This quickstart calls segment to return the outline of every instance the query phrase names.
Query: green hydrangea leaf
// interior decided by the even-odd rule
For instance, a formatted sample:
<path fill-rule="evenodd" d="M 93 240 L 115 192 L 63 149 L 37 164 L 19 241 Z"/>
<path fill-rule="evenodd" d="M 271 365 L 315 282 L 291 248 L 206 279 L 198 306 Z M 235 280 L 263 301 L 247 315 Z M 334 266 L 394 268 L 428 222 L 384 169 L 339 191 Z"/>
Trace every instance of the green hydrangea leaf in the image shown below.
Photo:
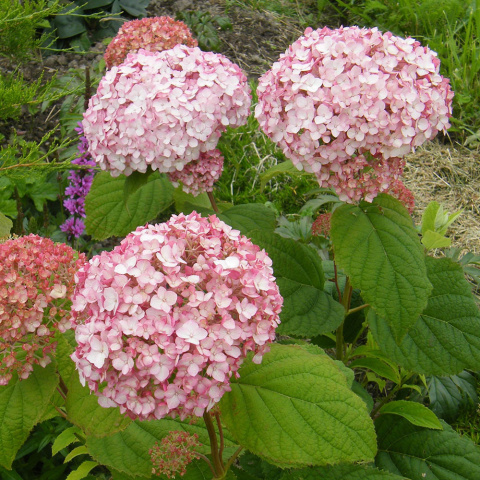
<path fill-rule="evenodd" d="M 390 415 L 382 415 L 374 422 L 377 430 L 379 451 L 375 461 L 377 467 L 411 479 L 440 480 L 478 480 L 480 476 L 480 450 L 472 441 L 456 433 L 449 425 L 442 421 L 443 430 L 435 430 L 423 428 L 412 424 L 405 419 Z"/>
<path fill-rule="evenodd" d="M 279 345 L 273 344 L 259 366 L 247 359 L 239 371 L 240 379 L 232 379 L 230 392 L 224 395 L 220 403 L 223 418 L 229 430 L 238 443 L 256 455 L 279 467 L 287 467 L 328 464 L 369 460 L 375 455 L 376 441 L 372 423 L 362 400 L 349 389 L 346 376 L 328 356 L 315 354 L 297 345 Z"/>
<path fill-rule="evenodd" d="M 457 374 L 466 368 L 480 370 L 480 312 L 471 291 L 471 287 L 465 279 L 460 265 L 447 258 L 435 258 L 427 257 L 426 263 L 430 280 L 433 285 L 433 291 L 428 301 L 427 306 L 403 340 L 397 344 L 390 326 L 371 310 L 368 316 L 368 322 L 374 337 L 383 352 L 390 358 L 409 370 L 430 375 L 442 375 Z"/>
<path fill-rule="evenodd" d="M 443 429 L 442 425 L 434 412 L 429 409 L 425 406 L 417 402 L 401 400 L 385 403 L 378 411 L 379 415 L 388 414 L 398 415 L 406 419 L 410 422 L 415 425 L 433 429 Z"/>
<path fill-rule="evenodd" d="M 245 236 L 250 237 L 250 233 L 256 230 L 269 231 L 273 231 L 276 225 L 276 219 L 275 212 L 271 209 L 261 204 L 245 204 L 234 206 L 217 215 L 221 220 L 234 228 L 239 230 Z"/>
<path fill-rule="evenodd" d="M 466 371 L 462 371 L 458 375 L 446 376 L 432 376 L 427 378 L 428 392 L 430 403 L 429 407 L 435 414 L 449 423 L 456 418 L 463 409 L 478 403 L 478 397 L 476 389 L 477 381 L 473 375 Z"/>
<path fill-rule="evenodd" d="M 390 472 L 363 465 L 345 464 L 338 465 L 307 468 L 299 470 L 294 470 L 283 476 L 281 480 L 409 480 L 402 476 L 395 475 Z"/>
<path fill-rule="evenodd" d="M 93 468 L 94 468 L 99 465 L 96 462 L 92 461 L 84 461 L 77 469 L 73 471 L 67 476 L 66 480 L 81 480 L 85 478 Z"/>
<path fill-rule="evenodd" d="M 0 213 L 0 238 L 3 238 L 8 237 L 13 226 L 13 222 L 1 212 Z"/>
<path fill-rule="evenodd" d="M 90 191 L 86 198 L 85 204 L 86 216 L 86 227 L 87 233 L 96 239 L 102 240 L 112 236 L 124 236 L 154 218 L 173 203 L 173 187 L 166 177 L 155 172 L 149 176 L 148 181 L 130 194 L 125 202 L 125 176 L 113 177 L 108 172 L 101 172 L 96 174 Z"/>
<path fill-rule="evenodd" d="M 413 223 L 405 207 L 397 200 L 387 194 L 379 194 L 372 203 L 361 202 L 359 206 L 343 204 L 333 212 L 331 222 L 331 238 L 334 248 L 336 262 L 351 278 L 353 286 L 361 289 L 362 298 L 381 316 L 386 319 L 396 339 L 401 340 L 426 306 L 431 286 L 427 278 L 424 252 Z"/>
<path fill-rule="evenodd" d="M 24 443 L 33 427 L 39 422 L 47 408 L 58 384 L 58 377 L 55 372 L 55 365 L 52 363 L 43 368 L 35 364 L 33 371 L 27 379 L 19 380 L 14 376 L 8 385 L 0 386 L 0 466 L 10 469 L 18 450 Z"/>
<path fill-rule="evenodd" d="M 284 303 L 280 317 L 281 323 L 277 330 L 277 334 L 307 337 L 312 337 L 335 330 L 342 323 L 345 313 L 344 307 L 333 299 L 324 289 L 325 279 L 321 260 L 315 250 L 292 239 L 283 238 L 276 234 L 268 232 L 253 232 L 252 241 L 265 249 L 272 259 L 274 272 Z"/>
<path fill-rule="evenodd" d="M 100 463 L 121 473 L 136 477 L 145 477 L 150 478 L 152 466 L 149 450 L 171 431 L 185 431 L 198 435 L 198 441 L 204 445 L 196 450 L 205 455 L 211 452 L 208 433 L 203 420 L 199 418 L 195 423 L 183 422 L 179 420 L 166 419 L 150 421 L 134 421 L 124 430 L 106 438 L 87 437 L 87 445 L 90 455 Z M 231 439 L 227 431 L 224 431 L 225 443 L 225 457 L 231 456 L 237 447 Z"/>
<path fill-rule="evenodd" d="M 74 372 L 71 376 L 68 386 L 68 392 L 65 404 L 68 417 L 71 422 L 79 427 L 88 435 L 99 437 L 104 437 L 125 429 L 131 423 L 131 419 L 121 414 L 118 408 L 105 408 L 99 405 L 97 396 L 91 392 L 88 386 L 82 386 L 79 380 L 78 373 Z"/>

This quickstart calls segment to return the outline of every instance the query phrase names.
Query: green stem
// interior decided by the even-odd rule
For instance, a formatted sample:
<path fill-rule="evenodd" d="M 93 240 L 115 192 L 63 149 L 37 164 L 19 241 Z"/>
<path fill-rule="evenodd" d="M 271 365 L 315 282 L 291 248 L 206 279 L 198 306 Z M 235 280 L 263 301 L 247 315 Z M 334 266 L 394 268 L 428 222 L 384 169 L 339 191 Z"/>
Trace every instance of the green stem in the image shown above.
<path fill-rule="evenodd" d="M 224 441 L 223 429 L 222 426 L 220 418 L 220 414 L 216 411 L 215 414 L 216 422 L 217 422 L 220 440 L 219 453 L 220 460 L 222 464 L 222 468 L 224 466 L 223 461 Z"/>
<path fill-rule="evenodd" d="M 211 415 L 206 411 L 203 416 L 209 437 L 210 441 L 212 459 L 216 478 L 222 478 L 225 473 L 219 453 L 218 443 L 214 425 L 212 421 Z"/>
<path fill-rule="evenodd" d="M 219 210 L 214 198 L 212 192 L 207 192 L 207 194 L 213 209 L 215 213 L 219 213 Z"/>
<path fill-rule="evenodd" d="M 345 312 L 345 316 L 343 321 L 341 325 L 337 328 L 336 333 L 336 356 L 337 360 L 344 361 L 345 357 L 345 342 L 343 333 L 344 323 L 345 319 L 348 314 L 353 290 L 351 286 L 349 277 L 347 275 L 343 295 L 340 296 L 340 290 L 339 294 L 340 303 L 344 306 Z M 335 267 L 335 282 L 337 285 L 338 290 L 339 290 L 337 278 L 337 272 Z"/>
<path fill-rule="evenodd" d="M 213 466 L 209 459 L 204 455 L 198 452 L 195 452 L 195 455 L 199 458 L 203 459 L 208 465 L 213 475 L 215 476 L 216 474 Z"/>
<path fill-rule="evenodd" d="M 228 470 L 233 463 L 241 452 L 243 448 L 241 445 L 229 459 L 226 464 L 225 468 L 225 472 L 228 471 Z"/>
<path fill-rule="evenodd" d="M 359 306 L 349 310 L 348 311 L 346 315 L 347 316 L 351 314 L 355 313 L 370 306 L 369 304 L 366 304 Z"/>

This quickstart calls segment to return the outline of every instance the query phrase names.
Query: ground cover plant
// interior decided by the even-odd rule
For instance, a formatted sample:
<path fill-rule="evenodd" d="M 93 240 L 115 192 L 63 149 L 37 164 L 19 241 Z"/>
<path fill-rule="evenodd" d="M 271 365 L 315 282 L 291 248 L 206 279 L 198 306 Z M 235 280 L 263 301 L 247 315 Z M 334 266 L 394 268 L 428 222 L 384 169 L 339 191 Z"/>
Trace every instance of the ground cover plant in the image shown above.
<path fill-rule="evenodd" d="M 171 19 L 149 19 L 129 24 L 145 33 L 159 27 L 142 48 L 126 23 L 107 54 L 107 68 L 87 103 L 75 136 L 74 159 L 51 161 L 48 154 L 0 163 L 4 190 L 18 201 L 24 184 L 33 187 L 19 171 L 62 176 L 69 181 L 63 205 L 72 216 L 62 226 L 64 242 L 56 243 L 47 235 L 8 236 L 14 226 L 7 211 L 2 211 L 0 254 L 0 475 L 5 478 L 99 478 L 119 480 L 146 478 L 226 479 L 389 479 L 474 480 L 480 476 L 480 453 L 466 427 L 465 411 L 476 411 L 480 357 L 480 311 L 465 274 L 475 275 L 478 257 L 451 248 L 450 230 L 462 213 L 433 202 L 413 219 L 414 195 L 402 182 L 406 154 L 450 128 L 454 93 L 435 53 L 417 41 L 369 27 L 308 28 L 257 81 L 250 81 L 240 67 L 223 55 L 197 48 L 183 25 Z M 50 216 L 45 194 L 28 194 Z M 65 243 L 86 246 L 88 257 Z M 179 40 L 175 46 L 164 40 L 170 34 Z M 44 459 L 47 444 L 53 458 Z"/>

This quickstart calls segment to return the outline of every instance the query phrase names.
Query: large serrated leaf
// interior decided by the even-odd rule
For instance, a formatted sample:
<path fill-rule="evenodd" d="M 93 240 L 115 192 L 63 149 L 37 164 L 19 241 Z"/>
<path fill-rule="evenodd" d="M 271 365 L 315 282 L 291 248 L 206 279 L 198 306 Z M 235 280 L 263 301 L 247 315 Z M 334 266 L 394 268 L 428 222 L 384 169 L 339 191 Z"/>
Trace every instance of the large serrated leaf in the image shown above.
<path fill-rule="evenodd" d="M 290 472 L 281 479 L 284 480 L 409 480 L 402 476 L 399 476 L 383 470 L 362 465 L 345 464 L 339 465 L 308 468 Z"/>
<path fill-rule="evenodd" d="M 281 334 L 310 337 L 333 331 L 342 323 L 345 313 L 344 307 L 333 299 L 324 289 L 325 280 L 321 260 L 316 252 L 312 248 L 270 232 L 255 232 L 252 236 L 252 241 L 264 248 L 272 259 L 274 272 L 284 303 L 281 314 L 281 323 L 276 332 Z"/>
<path fill-rule="evenodd" d="M 480 476 L 480 451 L 472 441 L 456 433 L 449 425 L 442 421 L 443 430 L 432 430 L 413 425 L 404 419 L 387 415 L 378 417 L 375 423 L 378 435 L 379 451 L 375 461 L 377 467 L 411 479 L 440 480 L 478 480 Z"/>
<path fill-rule="evenodd" d="M 100 463 L 121 472 L 134 477 L 145 477 L 150 478 L 152 466 L 149 451 L 152 447 L 171 431 L 185 431 L 198 435 L 198 439 L 204 446 L 196 450 L 205 455 L 210 452 L 209 436 L 203 419 L 198 419 L 197 423 L 191 423 L 168 419 L 145 421 L 141 422 L 137 421 L 131 423 L 126 429 L 111 436 L 103 438 L 87 437 L 87 445 L 90 455 Z M 228 432 L 224 431 L 225 437 L 225 451 L 227 457 L 233 453 L 237 447 L 228 436 Z"/>
<path fill-rule="evenodd" d="M 237 442 L 256 455 L 278 466 L 285 467 L 319 465 L 368 460 L 375 454 L 376 444 L 372 423 L 362 400 L 349 389 L 345 375 L 328 356 L 315 354 L 299 346 L 274 344 L 259 366 L 247 359 L 239 371 L 240 378 L 231 381 L 231 391 L 224 395 L 220 403 L 223 419 Z"/>
<path fill-rule="evenodd" d="M 125 176 L 112 177 L 106 172 L 99 172 L 95 177 L 91 188 L 85 202 L 87 233 L 96 239 L 102 240 L 111 236 L 124 236 L 154 218 L 162 211 L 173 203 L 173 187 L 166 177 L 155 172 L 149 177 L 147 182 L 130 195 L 125 203 Z"/>
<path fill-rule="evenodd" d="M 118 408 L 105 408 L 100 406 L 98 402 L 98 397 L 91 392 L 88 386 L 82 386 L 79 380 L 78 373 L 75 372 L 71 377 L 68 387 L 68 392 L 65 404 L 68 417 L 71 422 L 79 427 L 88 435 L 99 437 L 104 437 L 125 429 L 131 423 L 131 419 L 121 414 Z"/>
<path fill-rule="evenodd" d="M 58 384 L 58 378 L 55 372 L 55 366 L 52 362 L 44 368 L 35 365 L 33 371 L 27 379 L 21 381 L 14 378 L 8 385 L 0 387 L 0 465 L 9 469 L 19 449 L 25 441 L 33 428 L 41 419 Z"/>
<path fill-rule="evenodd" d="M 244 235 L 248 237 L 250 233 L 256 230 L 269 231 L 273 231 L 276 225 L 276 217 L 273 210 L 261 204 L 245 204 L 243 205 L 237 205 L 230 208 L 217 215 L 221 220 L 234 228 L 239 230 Z"/>
<path fill-rule="evenodd" d="M 390 326 L 372 311 L 369 312 L 368 321 L 375 339 L 384 353 L 404 367 L 412 371 L 432 375 L 441 375 L 456 374 L 466 368 L 480 370 L 480 312 L 471 292 L 471 287 L 465 279 L 461 267 L 448 258 L 428 258 L 426 263 L 430 280 L 434 287 L 426 308 L 401 342 L 397 344 Z"/>
<path fill-rule="evenodd" d="M 397 340 L 402 339 L 408 330 L 414 323 L 426 305 L 431 286 L 427 278 L 424 253 L 416 231 L 406 209 L 398 200 L 381 193 L 372 203 L 362 202 L 360 206 L 342 205 L 333 212 L 331 222 L 331 239 L 334 247 L 335 259 L 338 265 L 351 277 L 352 285 L 361 289 L 362 298 L 374 308 L 380 316 L 384 317 L 389 324 Z"/>

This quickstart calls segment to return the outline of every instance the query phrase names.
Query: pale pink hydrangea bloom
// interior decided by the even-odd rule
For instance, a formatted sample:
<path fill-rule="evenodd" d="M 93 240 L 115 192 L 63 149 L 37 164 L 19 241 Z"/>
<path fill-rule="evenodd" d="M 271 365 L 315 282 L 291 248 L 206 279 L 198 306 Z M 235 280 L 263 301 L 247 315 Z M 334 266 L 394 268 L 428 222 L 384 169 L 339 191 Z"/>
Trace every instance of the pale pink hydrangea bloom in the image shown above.
<path fill-rule="evenodd" d="M 221 176 L 223 169 L 224 157 L 217 148 L 208 152 L 202 153 L 198 159 L 191 162 L 186 165 L 182 171 L 175 171 L 168 174 L 169 179 L 176 188 L 181 181 L 183 191 L 196 196 L 203 192 L 212 192 L 215 183 Z"/>
<path fill-rule="evenodd" d="M 182 44 L 192 47 L 196 47 L 199 43 L 193 38 L 189 29 L 186 24 L 167 16 L 160 17 L 152 17 L 134 20 L 124 23 L 120 28 L 117 34 L 112 40 L 108 46 L 105 53 L 104 58 L 108 69 L 115 65 L 121 64 L 125 59 L 128 53 L 132 53 L 136 52 L 141 48 L 151 51 L 162 51 L 170 49 L 178 44 Z"/>
<path fill-rule="evenodd" d="M 133 171 L 146 172 L 148 167 L 166 173 L 182 170 L 186 164 L 199 158 L 202 153 L 215 149 L 221 134 L 228 126 L 236 127 L 246 123 L 251 101 L 249 88 L 246 77 L 238 67 L 222 55 L 182 45 L 178 45 L 169 50 L 154 53 L 141 49 L 136 53 L 130 53 L 121 65 L 112 67 L 101 80 L 97 92 L 91 99 L 83 120 L 84 133 L 89 145 L 89 152 L 103 170 L 109 170 L 113 177 L 121 174 L 130 175 Z"/>
<path fill-rule="evenodd" d="M 50 239 L 32 235 L 12 239 L 0 244 L 0 385 L 6 385 L 12 377 L 12 373 L 16 371 L 20 379 L 26 379 L 32 371 L 34 363 L 44 367 L 52 361 L 50 355 L 55 351 L 55 335 L 57 331 L 63 332 L 70 327 L 69 316 L 70 299 L 75 288 L 74 277 L 75 273 L 86 261 L 85 254 L 79 254 L 65 244 L 56 244 Z"/>
<path fill-rule="evenodd" d="M 195 212 L 187 216 L 180 214 L 162 224 L 140 227 L 129 235 L 112 251 L 95 256 L 77 275 L 78 285 L 74 296 L 72 310 L 78 347 L 72 356 L 82 379 L 99 397 L 102 406 L 119 406 L 122 413 L 141 419 L 160 419 L 166 416 L 185 418 L 190 415 L 200 416 L 218 402 L 224 393 L 230 390 L 229 379 L 236 372 L 248 351 L 255 352 L 254 361 L 259 362 L 274 337 L 283 300 L 276 285 L 270 259 L 264 250 L 214 216 L 203 218 Z"/>
<path fill-rule="evenodd" d="M 331 30 L 326 27 L 315 31 L 310 28 L 300 37 L 259 81 L 258 98 L 255 114 L 264 132 L 281 147 L 285 154 L 298 168 L 315 173 L 321 186 L 327 188 L 334 187 L 344 201 L 357 201 L 356 190 L 370 202 L 378 192 L 389 190 L 384 180 L 390 175 L 394 181 L 401 172 L 398 159 L 449 127 L 453 94 L 448 81 L 439 74 L 439 61 L 435 53 L 411 38 L 403 39 L 388 32 L 383 34 L 376 29 L 363 29 L 352 27 Z M 351 178 L 350 185 L 344 188 L 342 175 Z M 368 173 L 367 186 L 364 186 L 364 173 Z M 357 170 L 363 162 L 369 167 Z M 384 161 L 394 164 L 390 168 Z M 355 180 L 362 177 L 357 186 Z"/>

